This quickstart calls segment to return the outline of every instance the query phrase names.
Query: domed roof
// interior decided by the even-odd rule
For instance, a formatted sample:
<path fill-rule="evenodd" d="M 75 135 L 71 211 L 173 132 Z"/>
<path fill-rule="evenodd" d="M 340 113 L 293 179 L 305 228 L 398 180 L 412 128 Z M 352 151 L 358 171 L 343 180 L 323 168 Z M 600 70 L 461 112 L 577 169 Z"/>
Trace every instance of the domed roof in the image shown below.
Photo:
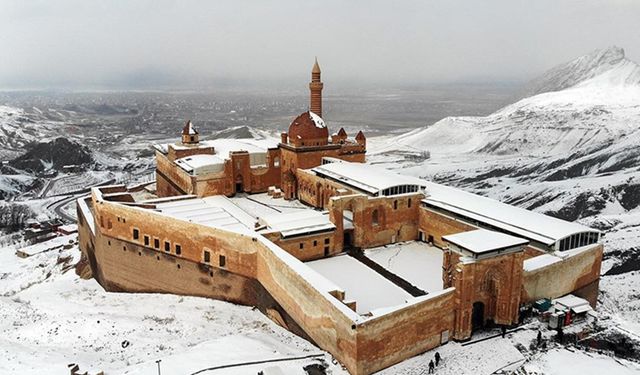
<path fill-rule="evenodd" d="M 293 140 L 296 139 L 328 139 L 329 133 L 325 124 L 321 117 L 310 111 L 308 111 L 303 113 L 293 120 L 289 128 L 288 133 L 289 139 Z"/>

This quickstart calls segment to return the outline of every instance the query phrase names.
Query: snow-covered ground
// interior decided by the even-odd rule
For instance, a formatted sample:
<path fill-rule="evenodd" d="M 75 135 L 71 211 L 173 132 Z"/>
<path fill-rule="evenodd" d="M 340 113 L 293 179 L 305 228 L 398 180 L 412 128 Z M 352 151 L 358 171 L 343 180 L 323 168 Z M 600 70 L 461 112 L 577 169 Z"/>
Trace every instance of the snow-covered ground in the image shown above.
<path fill-rule="evenodd" d="M 443 289 L 442 275 L 443 255 L 442 250 L 423 242 L 417 241 L 409 241 L 365 250 L 365 256 L 400 277 L 426 292 L 435 292 Z"/>
<path fill-rule="evenodd" d="M 345 300 L 356 300 L 356 312 L 363 314 L 370 312 L 375 309 L 400 305 L 413 298 L 409 293 L 394 284 L 367 266 L 356 259 L 348 255 L 340 255 L 336 256 L 312 261 L 305 263 L 311 268 L 331 281 L 345 291 Z"/>
<path fill-rule="evenodd" d="M 24 259 L 16 257 L 12 248 L 2 248 L 0 252 L 0 374 L 68 374 L 67 364 L 77 362 L 83 370 L 103 370 L 108 374 L 157 374 L 155 360 L 160 359 L 163 373 L 185 374 L 206 368 L 249 361 L 299 357 L 320 354 L 319 358 L 328 364 L 333 374 L 347 374 L 339 366 L 331 364 L 332 357 L 311 344 L 278 326 L 258 311 L 248 307 L 202 298 L 155 294 L 108 293 L 94 280 L 81 280 L 72 268 L 80 255 L 77 249 L 47 252 Z M 312 358 L 303 360 L 281 362 L 226 370 L 222 373 L 238 374 L 253 373 L 271 366 L 279 366 L 286 374 L 304 374 L 302 366 L 319 362 Z"/>

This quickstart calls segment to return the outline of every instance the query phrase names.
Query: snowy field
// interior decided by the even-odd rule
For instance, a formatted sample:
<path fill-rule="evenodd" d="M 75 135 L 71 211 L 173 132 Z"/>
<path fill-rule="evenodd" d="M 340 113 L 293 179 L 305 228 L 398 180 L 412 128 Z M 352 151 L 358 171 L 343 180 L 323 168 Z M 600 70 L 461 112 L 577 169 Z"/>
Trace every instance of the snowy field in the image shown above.
<path fill-rule="evenodd" d="M 443 290 L 442 277 L 443 254 L 441 250 L 424 242 L 416 241 L 411 241 L 384 246 L 365 250 L 365 256 L 400 277 L 426 292 L 433 292 Z"/>
<path fill-rule="evenodd" d="M 78 249 L 48 252 L 24 259 L 16 257 L 12 248 L 2 248 L 0 252 L 0 374 L 68 374 L 67 363 L 78 362 L 83 370 L 104 370 L 106 374 L 157 374 L 156 359 L 162 359 L 163 374 L 189 374 L 204 368 L 251 361 L 299 357 L 320 354 L 319 358 L 329 364 L 332 374 L 347 374 L 339 366 L 331 364 L 332 357 L 311 344 L 278 326 L 258 311 L 251 308 L 209 299 L 156 294 L 107 293 L 93 280 L 81 280 L 71 267 L 79 257 Z M 280 367 L 285 374 L 304 374 L 302 366 L 317 363 L 316 359 L 306 359 L 230 369 L 216 373 L 235 374 L 255 373 L 270 366 Z"/>

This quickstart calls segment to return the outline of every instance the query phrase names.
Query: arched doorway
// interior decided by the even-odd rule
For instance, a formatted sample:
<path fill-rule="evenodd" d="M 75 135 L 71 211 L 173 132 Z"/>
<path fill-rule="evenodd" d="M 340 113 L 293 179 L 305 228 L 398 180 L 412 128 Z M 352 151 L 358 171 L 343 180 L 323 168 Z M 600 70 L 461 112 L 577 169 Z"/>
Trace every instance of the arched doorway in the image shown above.
<path fill-rule="evenodd" d="M 235 189 L 236 193 L 240 193 L 244 191 L 243 186 L 243 179 L 241 174 L 239 174 L 236 176 L 235 183 Z"/>
<path fill-rule="evenodd" d="M 354 225 L 353 220 L 354 222 L 353 208 L 350 202 L 342 211 L 343 219 L 343 245 L 344 249 L 351 249 L 354 245 Z"/>
<path fill-rule="evenodd" d="M 483 328 L 484 326 L 484 303 L 480 302 L 475 302 L 474 304 L 473 302 L 472 315 L 472 331 L 476 331 Z"/>

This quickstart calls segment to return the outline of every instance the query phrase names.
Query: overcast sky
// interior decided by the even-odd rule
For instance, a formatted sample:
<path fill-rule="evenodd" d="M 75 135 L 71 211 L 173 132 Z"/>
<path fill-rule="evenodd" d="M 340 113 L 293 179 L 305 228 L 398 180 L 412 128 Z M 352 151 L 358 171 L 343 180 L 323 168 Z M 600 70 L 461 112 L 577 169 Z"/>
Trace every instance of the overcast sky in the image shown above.
<path fill-rule="evenodd" d="M 59 0 L 54 1 L 0 0 L 0 88 L 125 86 L 133 88 L 157 85 L 186 86 L 204 82 L 221 82 L 259 85 L 264 82 L 294 82 L 308 78 L 314 56 L 318 56 L 326 81 L 388 85 L 427 84 L 434 82 L 500 80 L 526 80 L 555 65 L 599 48 L 615 44 L 624 48 L 629 58 L 640 61 L 640 1 L 628 0 L 578 1 L 542 0 L 456 1 L 372 1 L 317 0 L 249 1 L 122 0 L 118 1 Z"/>

